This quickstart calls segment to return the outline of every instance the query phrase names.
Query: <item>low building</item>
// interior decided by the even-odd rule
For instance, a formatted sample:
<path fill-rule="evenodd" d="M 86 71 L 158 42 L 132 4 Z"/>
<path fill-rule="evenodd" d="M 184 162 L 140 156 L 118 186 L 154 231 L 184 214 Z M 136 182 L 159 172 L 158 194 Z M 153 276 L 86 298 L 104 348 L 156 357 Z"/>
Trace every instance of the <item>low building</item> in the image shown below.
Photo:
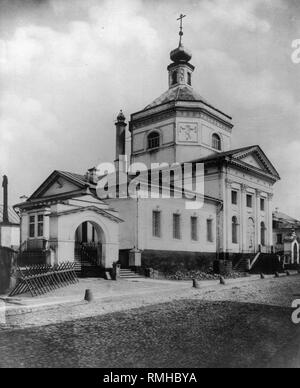
<path fill-rule="evenodd" d="M 55 170 L 46 181 L 24 202 L 15 206 L 19 210 L 21 217 L 21 251 L 19 262 L 25 264 L 58 264 L 62 262 L 73 261 L 80 255 L 80 261 L 88 261 L 102 268 L 112 268 L 113 263 L 118 261 L 119 249 L 119 223 L 123 221 L 118 217 L 118 213 L 107 204 L 96 197 L 96 186 L 91 176 L 75 174 Z"/>
<path fill-rule="evenodd" d="M 287 214 L 281 212 L 277 209 L 273 214 L 273 236 L 274 246 L 275 252 L 281 256 L 283 256 L 286 264 L 299 264 L 300 262 L 299 256 L 300 240 L 300 221 L 287 215 Z"/>

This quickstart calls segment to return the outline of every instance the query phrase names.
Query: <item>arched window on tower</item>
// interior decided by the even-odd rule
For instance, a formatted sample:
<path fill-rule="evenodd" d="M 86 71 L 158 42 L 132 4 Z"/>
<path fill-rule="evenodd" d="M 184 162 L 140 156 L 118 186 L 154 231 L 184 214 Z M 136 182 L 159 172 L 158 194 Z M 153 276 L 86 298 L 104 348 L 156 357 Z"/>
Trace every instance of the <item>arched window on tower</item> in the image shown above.
<path fill-rule="evenodd" d="M 157 132 L 151 132 L 148 136 L 148 149 L 154 149 L 159 147 L 160 145 L 160 134 Z"/>
<path fill-rule="evenodd" d="M 178 82 L 177 81 L 178 76 L 177 71 L 174 71 L 172 74 L 172 85 L 174 85 Z"/>
<path fill-rule="evenodd" d="M 212 147 L 217 150 L 221 151 L 221 139 L 219 135 L 217 134 L 213 134 L 212 139 Z"/>
<path fill-rule="evenodd" d="M 261 222 L 261 245 L 264 246 L 266 245 L 266 230 L 265 223 L 263 222 Z"/>
<path fill-rule="evenodd" d="M 237 244 L 238 242 L 238 221 L 236 216 L 235 215 L 232 219 L 232 242 L 233 244 Z"/>

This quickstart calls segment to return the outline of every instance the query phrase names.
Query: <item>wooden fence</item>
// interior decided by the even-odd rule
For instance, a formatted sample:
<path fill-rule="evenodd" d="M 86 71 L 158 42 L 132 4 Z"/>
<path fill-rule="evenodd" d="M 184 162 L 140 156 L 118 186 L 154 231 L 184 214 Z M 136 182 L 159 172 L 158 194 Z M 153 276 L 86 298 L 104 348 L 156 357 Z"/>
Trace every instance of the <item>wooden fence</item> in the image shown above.
<path fill-rule="evenodd" d="M 77 276 L 75 270 L 75 263 L 64 263 L 52 266 L 50 265 L 37 265 L 17 268 L 17 283 L 16 285 L 9 295 L 10 297 L 26 293 L 30 293 L 32 297 L 38 296 L 52 291 L 61 287 L 64 287 L 78 282 Z"/>

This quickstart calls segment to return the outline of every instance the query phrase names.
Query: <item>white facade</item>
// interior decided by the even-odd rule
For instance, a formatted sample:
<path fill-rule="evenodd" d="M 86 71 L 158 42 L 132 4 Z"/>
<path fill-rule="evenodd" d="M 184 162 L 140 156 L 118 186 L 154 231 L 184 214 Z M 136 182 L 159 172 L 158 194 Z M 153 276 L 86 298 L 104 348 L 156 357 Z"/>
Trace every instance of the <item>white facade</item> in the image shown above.
<path fill-rule="evenodd" d="M 58 176 L 54 176 L 53 181 L 43 194 L 47 194 L 37 202 L 33 200 L 19 206 L 22 210 L 21 225 L 21 250 L 29 252 L 40 251 L 48 251 L 47 263 L 58 264 L 62 262 L 71 262 L 75 260 L 75 254 L 76 232 L 81 225 L 85 223 L 91 223 L 97 234 L 97 241 L 101 246 L 101 254 L 98 258 L 98 265 L 107 269 L 112 268 L 114 262 L 118 262 L 119 242 L 119 223 L 123 221 L 119 217 L 116 211 L 109 209 L 108 205 L 99 200 L 90 194 L 80 195 L 70 194 L 68 199 L 62 201 L 57 199 L 53 201 L 53 196 L 57 196 L 58 194 L 55 188 L 59 180 L 60 186 L 64 186 L 65 178 Z M 67 191 L 70 187 L 70 183 L 66 181 L 65 188 Z M 51 197 L 48 196 L 50 191 Z"/>
<path fill-rule="evenodd" d="M 111 200 L 110 202 L 113 208 L 117 209 L 122 219 L 127 220 L 120 227 L 120 250 L 130 250 L 134 248 L 141 250 L 180 251 L 185 252 L 216 252 L 217 248 L 217 208 L 216 203 L 206 201 L 202 209 L 196 210 L 190 210 L 186 209 L 186 200 L 182 199 L 127 199 Z M 161 225 L 160 230 L 160 236 L 153 236 L 153 212 L 160 212 Z M 173 233 L 173 215 L 176 214 L 180 216 L 180 238 L 174 238 Z M 197 218 L 197 239 L 195 242 L 191 237 L 191 217 Z M 208 242 L 207 235 L 207 222 L 209 219 L 212 223 L 212 239 Z"/>

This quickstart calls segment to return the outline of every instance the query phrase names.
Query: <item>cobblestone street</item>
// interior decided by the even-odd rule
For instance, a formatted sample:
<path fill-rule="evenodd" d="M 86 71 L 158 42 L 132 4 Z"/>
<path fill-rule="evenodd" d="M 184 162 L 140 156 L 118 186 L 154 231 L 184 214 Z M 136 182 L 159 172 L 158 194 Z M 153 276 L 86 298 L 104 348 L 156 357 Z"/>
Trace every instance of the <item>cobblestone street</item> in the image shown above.
<path fill-rule="evenodd" d="M 0 335 L 0 367 L 169 367 L 260 366 L 268 366 L 271 362 L 279 366 L 284 362 L 289 362 L 292 367 L 298 365 L 300 329 L 291 323 L 291 302 L 300 291 L 299 276 L 289 277 L 237 284 L 230 287 L 185 291 L 186 284 L 180 284 L 181 295 L 172 295 L 176 300 L 165 303 L 162 297 L 160 301 L 155 292 L 144 297 L 150 305 L 142 307 L 137 304 L 134 309 L 98 315 L 99 305 L 98 301 L 73 308 L 74 320 L 45 326 L 14 330 L 3 329 Z M 85 309 L 94 310 L 93 316 L 80 319 L 80 310 L 85 315 Z M 281 348 L 290 357 L 287 361 L 282 359 Z M 54 316 L 58 313 L 54 310 L 39 313 Z"/>

